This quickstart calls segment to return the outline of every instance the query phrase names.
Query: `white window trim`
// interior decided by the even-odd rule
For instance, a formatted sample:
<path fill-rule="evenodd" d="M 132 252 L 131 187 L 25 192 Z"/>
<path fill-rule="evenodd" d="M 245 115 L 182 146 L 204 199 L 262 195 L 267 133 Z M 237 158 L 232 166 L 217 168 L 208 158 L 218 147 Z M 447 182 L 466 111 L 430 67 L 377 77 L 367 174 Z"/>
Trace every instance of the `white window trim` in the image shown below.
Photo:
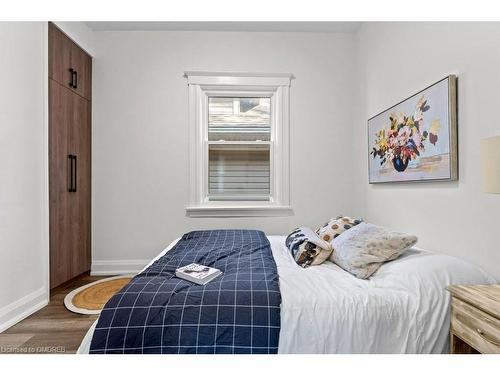
<path fill-rule="evenodd" d="M 272 216 L 286 216 L 294 214 L 290 203 L 289 178 L 289 101 L 290 83 L 294 76 L 290 74 L 213 73 L 205 72 L 185 72 L 189 89 L 189 182 L 190 186 L 189 201 L 185 211 L 188 217 L 249 217 Z M 207 186 L 208 173 L 207 126 L 207 104 L 209 95 L 235 95 L 256 96 L 267 95 L 272 98 L 272 148 L 271 166 L 272 170 L 271 197 L 270 201 L 208 201 Z"/>

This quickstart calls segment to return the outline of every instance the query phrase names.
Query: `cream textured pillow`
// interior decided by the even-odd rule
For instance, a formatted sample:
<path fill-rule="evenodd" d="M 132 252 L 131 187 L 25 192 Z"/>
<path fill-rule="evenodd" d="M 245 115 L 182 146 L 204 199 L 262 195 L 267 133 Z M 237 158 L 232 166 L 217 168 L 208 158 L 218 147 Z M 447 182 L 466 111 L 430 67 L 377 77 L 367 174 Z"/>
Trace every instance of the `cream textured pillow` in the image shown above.
<path fill-rule="evenodd" d="M 413 235 L 409 235 L 404 233 L 394 232 L 382 227 L 367 223 L 360 223 L 360 224 L 346 231 L 332 241 L 334 250 L 330 258 L 330 260 L 357 277 L 363 279 L 370 277 L 383 263 L 397 258 L 406 250 L 417 244 L 417 237 Z"/>

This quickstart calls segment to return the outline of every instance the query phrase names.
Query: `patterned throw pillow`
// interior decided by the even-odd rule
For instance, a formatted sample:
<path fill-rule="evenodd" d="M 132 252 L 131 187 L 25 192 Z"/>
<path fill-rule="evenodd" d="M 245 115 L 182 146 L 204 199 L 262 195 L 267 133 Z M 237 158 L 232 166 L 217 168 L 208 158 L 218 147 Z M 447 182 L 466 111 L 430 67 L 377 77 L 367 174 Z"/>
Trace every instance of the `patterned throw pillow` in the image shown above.
<path fill-rule="evenodd" d="M 398 258 L 402 253 L 416 244 L 417 240 L 416 236 L 398 232 L 391 231 L 386 228 L 367 223 L 363 223 L 350 230 L 345 232 L 333 241 L 334 251 L 329 259 L 358 278 L 365 279 L 369 277 L 380 268 L 383 263 Z"/>
<path fill-rule="evenodd" d="M 363 221 L 362 219 L 353 219 L 349 217 L 341 215 L 334 219 L 333 218 L 322 227 L 317 229 L 316 232 L 323 240 L 332 243 L 333 239 L 337 237 L 342 233 L 347 230 L 357 225 Z"/>
<path fill-rule="evenodd" d="M 308 228 L 297 228 L 289 234 L 286 240 L 286 245 L 291 252 L 297 264 L 304 268 L 315 265 L 319 265 L 329 258 L 332 252 L 332 247 L 330 243 L 321 239 L 315 232 Z"/>

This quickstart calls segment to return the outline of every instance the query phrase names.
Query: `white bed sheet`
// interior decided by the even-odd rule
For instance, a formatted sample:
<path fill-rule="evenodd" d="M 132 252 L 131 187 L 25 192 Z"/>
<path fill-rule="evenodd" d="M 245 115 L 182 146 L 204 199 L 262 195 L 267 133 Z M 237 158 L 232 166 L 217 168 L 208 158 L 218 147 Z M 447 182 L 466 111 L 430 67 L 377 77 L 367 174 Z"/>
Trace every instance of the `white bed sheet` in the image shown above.
<path fill-rule="evenodd" d="M 360 280 L 330 262 L 304 269 L 295 263 L 285 244 L 285 236 L 268 236 L 278 270 L 282 300 L 281 311 L 281 326 L 279 344 L 279 353 L 446 353 L 448 347 L 450 297 L 445 288 L 451 284 L 486 284 L 496 282 L 478 267 L 454 257 L 413 248 L 396 260 L 385 264 L 368 280 Z M 95 326 L 94 322 L 83 340 L 77 353 L 88 353 Z M 173 247 L 180 239 L 176 239 L 149 264 L 146 268 Z"/>

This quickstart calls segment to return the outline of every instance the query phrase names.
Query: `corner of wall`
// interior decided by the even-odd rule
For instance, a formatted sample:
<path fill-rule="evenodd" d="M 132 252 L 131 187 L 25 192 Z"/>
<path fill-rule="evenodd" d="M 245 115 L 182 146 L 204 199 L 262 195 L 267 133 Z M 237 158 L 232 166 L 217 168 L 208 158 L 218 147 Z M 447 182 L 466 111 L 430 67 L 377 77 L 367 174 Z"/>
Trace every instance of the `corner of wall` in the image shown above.
<path fill-rule="evenodd" d="M 49 301 L 49 297 L 45 286 L 23 297 L 0 309 L 0 333 L 47 305 Z"/>
<path fill-rule="evenodd" d="M 357 140 L 353 145 L 353 189 L 354 193 L 353 208 L 353 213 L 360 218 L 365 216 L 366 197 L 365 188 L 366 181 L 365 176 L 366 169 L 361 166 L 365 166 L 365 159 L 366 131 L 365 132 L 366 111 L 365 74 L 363 59 L 362 45 L 364 30 L 367 23 L 362 23 L 356 32 L 353 39 L 354 47 L 354 75 L 353 79 L 354 85 L 353 103 L 352 108 L 353 130 L 353 139 Z"/>
<path fill-rule="evenodd" d="M 91 276 L 111 276 L 116 275 L 135 274 L 141 271 L 149 262 L 149 260 L 142 259 L 144 260 L 93 260 L 91 267 Z"/>

